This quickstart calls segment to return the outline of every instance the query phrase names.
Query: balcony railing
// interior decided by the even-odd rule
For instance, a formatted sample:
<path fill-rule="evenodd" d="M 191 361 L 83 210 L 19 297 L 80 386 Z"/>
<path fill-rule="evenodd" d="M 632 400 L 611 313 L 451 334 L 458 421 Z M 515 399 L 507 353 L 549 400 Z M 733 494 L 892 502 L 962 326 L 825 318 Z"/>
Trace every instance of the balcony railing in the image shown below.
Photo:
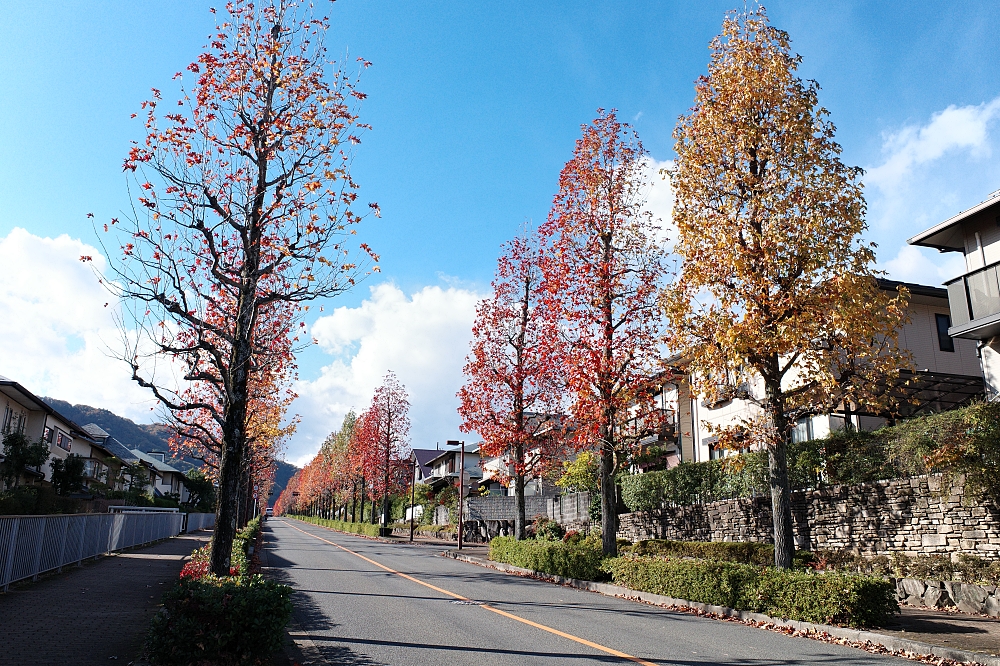
<path fill-rule="evenodd" d="M 960 328 L 971 322 L 1000 314 L 1000 280 L 998 280 L 998 269 L 1000 263 L 996 263 L 972 272 L 945 283 L 948 293 L 953 328 Z"/>

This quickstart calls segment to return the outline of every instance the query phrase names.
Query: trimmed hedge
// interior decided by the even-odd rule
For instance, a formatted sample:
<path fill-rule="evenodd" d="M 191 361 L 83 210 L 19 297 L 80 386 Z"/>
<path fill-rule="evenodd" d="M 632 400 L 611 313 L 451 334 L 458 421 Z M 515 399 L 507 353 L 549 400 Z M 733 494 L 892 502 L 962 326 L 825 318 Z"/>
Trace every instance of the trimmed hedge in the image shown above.
<path fill-rule="evenodd" d="M 284 628 L 292 613 L 291 588 L 265 579 L 259 575 L 221 578 L 208 575 L 199 578 L 185 577 L 163 595 L 163 607 L 153 618 L 147 646 L 152 664 L 184 665 L 208 663 L 230 666 L 265 663 L 269 656 L 281 648 L 284 637 Z"/>
<path fill-rule="evenodd" d="M 289 517 L 344 532 L 364 535 L 378 538 L 380 525 L 367 523 L 355 523 L 309 516 L 301 516 L 293 515 Z"/>
<path fill-rule="evenodd" d="M 600 542 L 595 540 L 584 540 L 574 544 L 556 541 L 529 539 L 518 541 L 512 537 L 496 537 L 490 542 L 489 559 L 553 575 L 588 580 L 600 580 L 606 578 L 601 568 L 602 552 Z"/>
<path fill-rule="evenodd" d="M 693 542 L 662 540 L 643 540 L 620 548 L 620 552 L 641 556 L 652 556 L 690 558 L 764 566 L 772 566 L 774 562 L 774 548 L 772 544 L 756 542 Z M 815 559 L 810 551 L 796 551 L 793 564 L 797 568 L 803 568 Z"/>
<path fill-rule="evenodd" d="M 801 621 L 857 627 L 884 626 L 898 610 L 893 583 L 875 576 L 829 573 L 822 574 L 782 570 L 729 562 L 655 558 L 626 555 L 605 561 L 603 566 L 616 584 L 633 589 L 691 601 L 723 606 Z"/>

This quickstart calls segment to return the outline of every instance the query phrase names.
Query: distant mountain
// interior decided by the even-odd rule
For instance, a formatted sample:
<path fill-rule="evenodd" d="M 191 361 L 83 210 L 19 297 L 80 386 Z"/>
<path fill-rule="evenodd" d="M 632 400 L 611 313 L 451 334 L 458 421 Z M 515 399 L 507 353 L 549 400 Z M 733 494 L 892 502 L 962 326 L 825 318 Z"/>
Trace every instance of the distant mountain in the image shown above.
<path fill-rule="evenodd" d="M 92 407 L 87 405 L 73 405 L 65 401 L 47 397 L 41 399 L 60 413 L 80 426 L 95 423 L 127 447 L 138 449 L 144 452 L 161 451 L 169 454 L 169 431 L 165 426 L 158 424 L 137 424 L 131 420 L 117 415 L 105 409 Z M 267 504 L 272 505 L 298 468 L 284 461 L 278 461 L 272 495 Z M 199 466 L 199 461 L 191 459 L 179 459 L 171 458 L 168 463 L 184 471 Z"/>

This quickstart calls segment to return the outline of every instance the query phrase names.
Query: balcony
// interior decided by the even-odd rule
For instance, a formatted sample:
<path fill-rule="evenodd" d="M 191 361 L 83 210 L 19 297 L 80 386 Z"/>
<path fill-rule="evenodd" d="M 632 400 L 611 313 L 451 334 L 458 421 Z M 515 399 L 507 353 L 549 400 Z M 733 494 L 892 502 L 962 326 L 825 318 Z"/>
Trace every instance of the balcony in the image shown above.
<path fill-rule="evenodd" d="M 665 408 L 659 408 L 642 415 L 629 419 L 623 424 L 622 434 L 627 437 L 635 439 L 641 445 L 647 445 L 656 442 L 673 441 L 676 437 L 676 413 L 673 409 Z"/>
<path fill-rule="evenodd" d="M 1000 334 L 1000 280 L 998 280 L 998 270 L 1000 263 L 995 263 L 944 283 L 948 291 L 952 323 L 948 333 L 951 337 L 974 339 L 987 339 Z"/>

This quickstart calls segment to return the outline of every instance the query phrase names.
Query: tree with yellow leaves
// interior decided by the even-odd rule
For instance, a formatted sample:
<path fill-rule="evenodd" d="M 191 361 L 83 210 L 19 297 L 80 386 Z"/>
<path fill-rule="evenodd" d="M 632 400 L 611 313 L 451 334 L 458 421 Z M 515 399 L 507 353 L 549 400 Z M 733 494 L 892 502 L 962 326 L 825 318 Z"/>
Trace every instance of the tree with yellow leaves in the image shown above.
<path fill-rule="evenodd" d="M 768 449 L 776 567 L 789 568 L 794 550 L 785 445 L 798 418 L 846 404 L 888 405 L 890 386 L 907 358 L 896 346 L 896 331 L 905 318 L 905 289 L 892 298 L 878 287 L 873 244 L 860 239 L 867 226 L 860 168 L 843 165 L 828 112 L 818 104 L 818 84 L 796 76 L 801 57 L 791 53 L 788 34 L 770 25 L 763 7 L 747 13 L 726 15 L 721 35 L 713 39 L 708 75 L 697 80 L 695 105 L 674 130 L 676 162 L 669 174 L 676 196 L 673 218 L 679 230 L 675 250 L 681 259 L 681 276 L 661 298 L 672 327 L 671 346 L 689 361 L 695 390 L 711 400 L 738 398 L 750 402 L 752 417 L 719 432 L 722 446 Z"/>

